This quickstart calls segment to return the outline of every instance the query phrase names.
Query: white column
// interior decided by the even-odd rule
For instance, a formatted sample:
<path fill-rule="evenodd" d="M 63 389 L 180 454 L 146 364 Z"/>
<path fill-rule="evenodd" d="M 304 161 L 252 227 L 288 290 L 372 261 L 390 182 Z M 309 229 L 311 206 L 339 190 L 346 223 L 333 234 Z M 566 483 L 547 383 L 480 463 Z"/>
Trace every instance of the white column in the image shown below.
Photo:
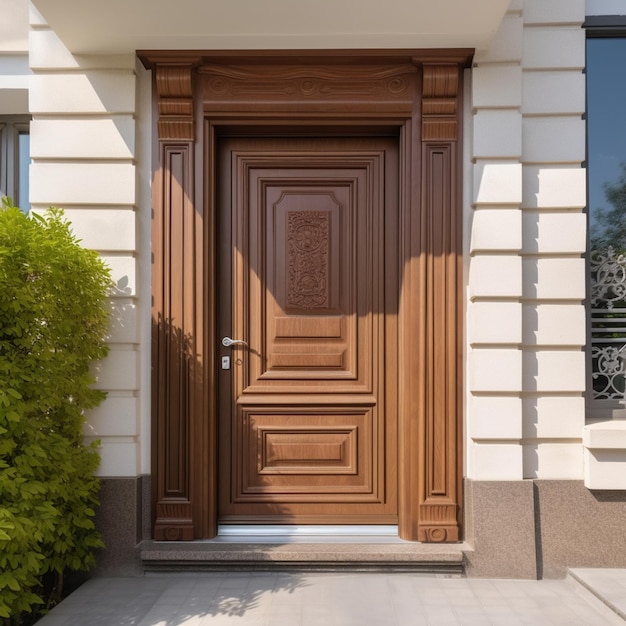
<path fill-rule="evenodd" d="M 36 210 L 43 210 L 52 205 L 63 208 L 77 235 L 85 246 L 99 251 L 112 268 L 116 287 L 113 297 L 113 316 L 109 340 L 111 354 L 97 367 L 98 387 L 108 392 L 108 399 L 89 415 L 85 434 L 88 440 L 96 437 L 102 441 L 100 475 L 108 477 L 134 477 L 145 470 L 147 459 L 142 460 L 141 437 L 148 438 L 149 432 L 141 432 L 141 418 L 146 391 L 140 363 L 149 357 L 149 343 L 140 344 L 140 326 L 137 314 L 141 249 L 137 241 L 138 205 L 136 127 L 136 76 L 134 55 L 82 57 L 72 55 L 35 9 L 31 7 L 30 64 L 32 71 L 30 95 L 31 127 L 31 205 Z"/>
<path fill-rule="evenodd" d="M 582 479 L 582 434 L 584 422 L 585 357 L 586 330 L 584 305 L 586 274 L 583 256 L 586 246 L 586 217 L 583 210 L 586 203 L 585 172 L 582 166 L 585 158 L 585 84 L 583 70 L 585 61 L 584 0 L 552 2 L 525 0 L 522 70 L 523 161 L 523 415 L 524 478 Z"/>
<path fill-rule="evenodd" d="M 520 2 L 513 2 L 490 48 L 476 53 L 472 72 L 470 154 L 473 172 L 472 206 L 467 241 L 469 252 L 467 331 L 468 352 L 467 373 L 467 477 L 477 480 L 514 480 L 522 478 L 522 403 L 521 399 L 522 385 L 522 304 L 522 214 L 520 208 L 522 197 L 522 114 L 521 63 L 523 26 Z"/>

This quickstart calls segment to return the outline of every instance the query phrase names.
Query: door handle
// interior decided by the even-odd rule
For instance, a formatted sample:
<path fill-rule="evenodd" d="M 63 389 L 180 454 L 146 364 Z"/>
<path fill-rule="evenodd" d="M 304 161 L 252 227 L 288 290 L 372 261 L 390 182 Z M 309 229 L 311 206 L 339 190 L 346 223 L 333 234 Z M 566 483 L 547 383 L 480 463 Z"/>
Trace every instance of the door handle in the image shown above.
<path fill-rule="evenodd" d="M 226 336 L 222 338 L 222 345 L 225 347 L 231 347 L 234 345 L 242 345 L 246 346 L 248 345 L 246 341 L 237 339 L 231 339 L 230 337 Z"/>

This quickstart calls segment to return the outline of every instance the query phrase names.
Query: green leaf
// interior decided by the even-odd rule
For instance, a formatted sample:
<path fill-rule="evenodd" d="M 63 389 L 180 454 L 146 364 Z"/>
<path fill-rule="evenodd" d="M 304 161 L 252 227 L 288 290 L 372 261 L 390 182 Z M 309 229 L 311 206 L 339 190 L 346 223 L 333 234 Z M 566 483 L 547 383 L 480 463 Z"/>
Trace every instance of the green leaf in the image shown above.
<path fill-rule="evenodd" d="M 99 463 L 97 446 L 81 444 L 85 411 L 102 401 L 104 394 L 92 388 L 93 378 L 90 373 L 93 362 L 105 358 L 108 351 L 106 343 L 109 326 L 111 279 L 109 270 L 97 253 L 82 248 L 60 210 L 52 207 L 44 216 L 32 212 L 29 217 L 3 197 L 0 221 L 0 620 L 19 615 L 41 601 L 37 593 L 43 572 L 89 568 L 94 562 L 93 550 L 103 544 L 93 522 L 99 482 L 93 475 Z"/>

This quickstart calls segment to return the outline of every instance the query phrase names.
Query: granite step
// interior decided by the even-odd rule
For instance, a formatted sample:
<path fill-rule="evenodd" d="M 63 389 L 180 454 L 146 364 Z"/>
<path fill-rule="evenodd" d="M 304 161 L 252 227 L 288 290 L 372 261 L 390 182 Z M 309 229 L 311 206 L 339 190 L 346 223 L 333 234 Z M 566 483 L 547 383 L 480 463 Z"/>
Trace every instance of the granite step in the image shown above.
<path fill-rule="evenodd" d="M 173 542 L 143 541 L 140 545 L 140 557 L 145 572 L 210 571 L 227 569 L 264 570 L 335 571 L 339 570 L 360 571 L 407 571 L 454 576 L 464 575 L 465 552 L 470 548 L 465 544 L 426 544 L 410 542 L 378 543 L 305 542 L 289 543 L 205 541 Z"/>

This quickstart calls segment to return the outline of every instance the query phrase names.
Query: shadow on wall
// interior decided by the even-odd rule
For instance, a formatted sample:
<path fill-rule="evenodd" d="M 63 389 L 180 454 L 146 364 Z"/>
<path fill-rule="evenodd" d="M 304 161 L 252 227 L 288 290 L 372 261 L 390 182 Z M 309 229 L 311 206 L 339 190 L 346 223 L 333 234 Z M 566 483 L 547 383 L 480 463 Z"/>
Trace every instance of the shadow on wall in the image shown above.
<path fill-rule="evenodd" d="M 96 525 L 103 538 L 106 547 L 97 554 L 97 565 L 93 575 L 98 576 L 114 575 L 131 576 L 142 574 L 136 544 L 150 536 L 150 476 L 128 475 L 128 468 L 122 468 L 114 456 L 105 460 L 103 465 L 107 477 L 101 478 L 100 501 L 96 516 Z M 87 438 L 107 441 L 107 437 L 122 438 L 122 448 L 135 445 L 137 430 L 134 398 L 126 390 L 110 396 L 88 416 L 85 434 Z M 137 343 L 136 303 L 127 276 L 123 276 L 114 286 L 110 294 L 112 311 L 110 323 L 109 344 L 115 352 L 115 346 Z M 116 360 L 109 363 L 105 360 L 99 367 L 98 374 L 101 386 L 124 390 L 124 379 L 128 369 L 126 360 Z M 119 351 L 124 357 L 133 355 L 131 351 Z M 133 387 L 135 382 L 128 380 L 126 386 Z M 131 459 L 131 470 L 137 460 Z"/>
<path fill-rule="evenodd" d="M 153 364 L 167 363 L 167 367 L 152 365 L 152 449 L 159 457 L 151 459 L 158 469 L 152 483 L 152 508 L 156 517 L 152 522 L 155 526 L 154 537 L 163 540 L 183 540 L 195 538 L 193 523 L 195 477 L 190 470 L 196 446 L 201 445 L 203 438 L 209 436 L 207 420 L 203 420 L 204 433 L 192 432 L 192 421 L 190 417 L 199 406 L 204 406 L 204 365 L 197 355 L 202 349 L 192 328 L 182 328 L 173 320 L 185 322 L 181 314 L 172 310 L 173 315 L 167 318 L 161 315 L 152 324 L 152 356 Z M 171 306 L 166 303 L 165 310 Z"/>
<path fill-rule="evenodd" d="M 231 454 L 233 432 L 220 438 L 222 446 L 228 441 L 228 447 L 225 451 L 218 445 L 216 454 L 225 453 L 220 466 L 220 459 L 198 459 L 206 448 L 205 438 L 212 438 L 216 434 L 209 431 L 209 419 L 200 422 L 189 418 L 196 412 L 198 406 L 206 407 L 211 383 L 206 380 L 206 372 L 202 359 L 197 356 L 202 350 L 194 336 L 172 321 L 178 317 L 168 318 L 160 317 L 153 321 L 153 355 L 161 362 L 168 362 L 169 368 L 153 368 L 153 448 L 160 457 L 152 460 L 158 464 L 159 470 L 153 477 L 152 507 L 156 514 L 154 538 L 164 540 L 198 539 L 202 529 L 192 527 L 191 519 L 202 519 L 198 512 L 207 502 L 199 501 L 207 496 L 199 496 L 199 489 L 206 480 L 190 470 L 196 467 L 214 468 L 208 471 L 217 471 L 218 466 L 227 473 L 227 465 L 231 462 L 230 473 L 238 474 L 238 469 L 232 463 L 235 456 Z M 258 476 L 259 499 L 264 502 L 269 512 L 286 519 L 290 517 L 288 506 L 280 503 L 268 503 L 273 498 L 263 493 L 263 485 L 269 486 L 262 476 Z M 231 420 L 222 420 L 221 425 L 227 428 Z M 222 388 L 228 388 L 228 381 L 223 381 Z M 178 520 L 171 527 L 167 524 L 173 520 Z M 188 529 L 183 527 L 188 519 Z"/>

